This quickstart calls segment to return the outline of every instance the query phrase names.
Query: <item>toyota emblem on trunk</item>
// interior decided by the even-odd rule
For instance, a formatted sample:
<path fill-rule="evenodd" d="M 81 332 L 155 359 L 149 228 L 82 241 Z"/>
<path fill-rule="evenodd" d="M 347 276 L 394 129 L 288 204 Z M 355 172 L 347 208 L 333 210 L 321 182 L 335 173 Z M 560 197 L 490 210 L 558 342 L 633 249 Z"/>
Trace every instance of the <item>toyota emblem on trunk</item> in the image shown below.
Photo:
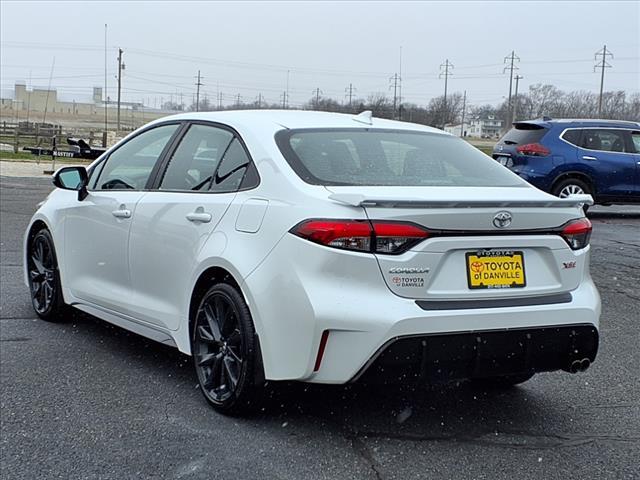
<path fill-rule="evenodd" d="M 493 220 L 493 225 L 497 228 L 506 228 L 511 224 L 512 220 L 512 216 L 510 212 L 504 211 L 500 211 L 494 215 Z"/>

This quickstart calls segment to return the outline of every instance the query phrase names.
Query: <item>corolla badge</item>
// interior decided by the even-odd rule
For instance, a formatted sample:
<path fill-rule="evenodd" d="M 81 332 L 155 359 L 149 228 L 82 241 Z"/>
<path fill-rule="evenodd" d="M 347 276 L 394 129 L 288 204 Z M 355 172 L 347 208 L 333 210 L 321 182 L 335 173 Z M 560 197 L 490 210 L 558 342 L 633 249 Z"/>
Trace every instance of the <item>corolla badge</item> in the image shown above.
<path fill-rule="evenodd" d="M 493 225 L 497 228 L 505 228 L 509 226 L 512 222 L 512 216 L 510 212 L 506 211 L 500 211 L 494 215 L 493 220 Z"/>

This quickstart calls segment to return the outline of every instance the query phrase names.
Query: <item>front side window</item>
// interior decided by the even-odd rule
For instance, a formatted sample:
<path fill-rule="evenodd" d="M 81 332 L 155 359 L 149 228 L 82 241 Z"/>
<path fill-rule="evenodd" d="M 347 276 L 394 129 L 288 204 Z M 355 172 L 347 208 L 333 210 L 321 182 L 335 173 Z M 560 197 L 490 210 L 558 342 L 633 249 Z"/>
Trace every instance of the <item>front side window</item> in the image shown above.
<path fill-rule="evenodd" d="M 190 127 L 173 154 L 170 159 L 160 183 L 160 190 L 197 191 L 203 191 L 208 189 L 217 166 L 233 138 L 233 134 L 227 130 L 211 126 L 194 124 Z"/>
<path fill-rule="evenodd" d="M 137 135 L 110 154 L 96 182 L 95 188 L 99 190 L 120 189 L 129 189 L 140 190 L 145 188 L 154 166 L 175 132 L 179 129 L 179 124 L 171 124 L 157 127 Z"/>
<path fill-rule="evenodd" d="M 626 150 L 624 138 L 624 132 L 620 130 L 606 129 L 585 129 L 583 134 L 582 143 L 582 147 L 588 149 L 593 150 L 613 152 L 625 152 Z"/>
<path fill-rule="evenodd" d="M 335 129 L 315 130 L 284 130 L 276 134 L 276 141 L 285 158 L 297 174 L 307 183 L 323 185 L 405 186 L 526 186 L 525 182 L 465 141 L 453 136 L 436 133 L 397 130 Z"/>

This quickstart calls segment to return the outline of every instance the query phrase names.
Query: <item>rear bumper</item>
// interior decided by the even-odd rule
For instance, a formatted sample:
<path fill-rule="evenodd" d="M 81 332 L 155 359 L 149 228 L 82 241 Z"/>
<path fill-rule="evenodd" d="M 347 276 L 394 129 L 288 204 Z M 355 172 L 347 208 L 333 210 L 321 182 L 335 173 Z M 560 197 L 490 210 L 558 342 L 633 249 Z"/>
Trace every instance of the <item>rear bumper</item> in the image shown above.
<path fill-rule="evenodd" d="M 573 325 L 569 326 L 515 329 L 411 336 L 392 339 L 382 346 L 352 380 L 367 383 L 444 382 L 451 380 L 527 374 L 548 371 L 569 370 L 574 362 L 588 360 L 591 364 L 595 359 L 598 348 L 599 338 L 597 329 L 591 325 Z"/>
<path fill-rule="evenodd" d="M 466 302 L 420 306 L 415 300 L 393 294 L 385 283 L 376 260 L 367 254 L 342 251 L 338 256 L 334 250 L 289 235 L 245 281 L 243 287 L 259 336 L 266 378 L 272 380 L 298 380 L 316 383 L 346 383 L 356 378 L 392 343 L 404 338 L 453 336 L 480 333 L 545 330 L 544 338 L 553 337 L 555 328 L 588 326 L 596 333 L 596 348 L 600 311 L 600 298 L 586 267 L 577 287 L 566 298 L 547 294 L 545 302 L 530 296 L 528 304 L 497 306 L 488 301 L 471 309 Z M 567 355 L 566 345 L 546 341 L 539 343 L 552 358 L 546 364 L 539 358 L 531 365 L 538 370 L 563 368 L 566 362 L 557 359 Z M 319 369 L 314 371 L 323 331 L 329 331 L 328 338 Z M 447 348 L 441 351 L 444 360 L 448 356 L 455 358 L 458 352 Z"/>

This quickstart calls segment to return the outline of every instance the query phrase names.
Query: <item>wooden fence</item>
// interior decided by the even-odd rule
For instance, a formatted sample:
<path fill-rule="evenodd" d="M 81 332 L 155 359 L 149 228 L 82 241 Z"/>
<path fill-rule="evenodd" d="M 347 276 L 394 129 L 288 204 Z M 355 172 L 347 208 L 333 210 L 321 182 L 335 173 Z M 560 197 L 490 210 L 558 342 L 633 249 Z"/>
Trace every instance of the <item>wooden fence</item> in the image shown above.
<path fill-rule="evenodd" d="M 50 148 L 53 146 L 54 138 L 58 148 L 63 148 L 67 143 L 66 139 L 70 137 L 85 139 L 90 144 L 96 146 L 107 146 L 107 132 L 103 131 L 97 131 L 86 129 L 77 129 L 67 128 L 59 125 L 28 122 L 10 123 L 4 121 L 0 123 L 0 143 L 9 144 L 13 146 L 13 150 L 17 153 L 24 147 L 37 147 Z"/>

